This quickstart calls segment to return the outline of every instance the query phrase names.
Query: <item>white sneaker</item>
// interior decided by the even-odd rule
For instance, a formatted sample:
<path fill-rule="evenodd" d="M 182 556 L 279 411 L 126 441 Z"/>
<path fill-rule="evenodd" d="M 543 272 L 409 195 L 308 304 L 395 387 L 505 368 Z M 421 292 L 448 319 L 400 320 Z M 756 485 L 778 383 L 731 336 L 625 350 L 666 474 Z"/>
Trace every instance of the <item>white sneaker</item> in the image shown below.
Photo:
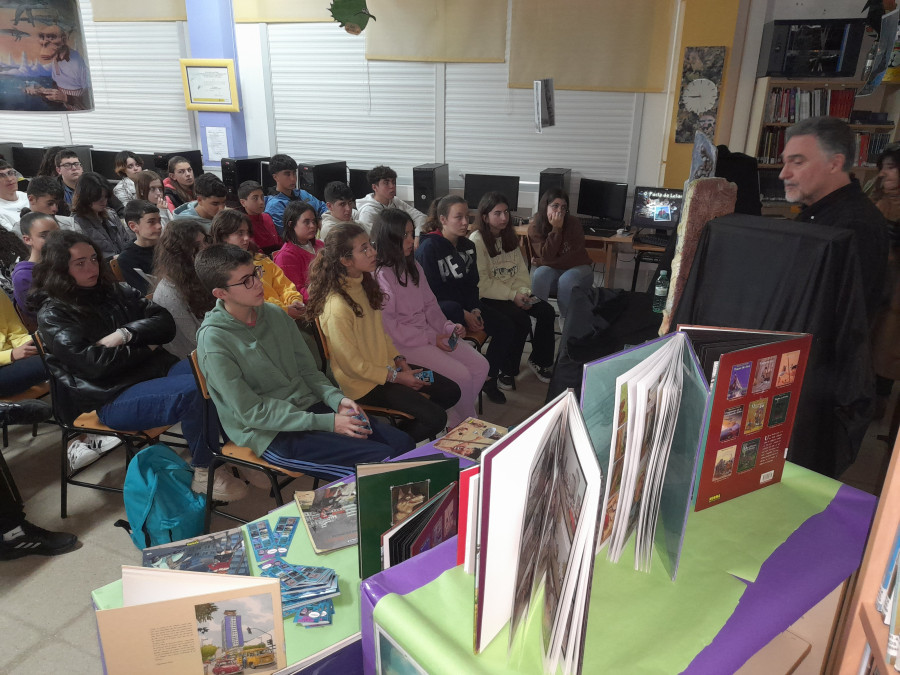
<path fill-rule="evenodd" d="M 248 489 L 246 483 L 234 477 L 227 467 L 219 467 L 215 473 L 212 497 L 214 501 L 228 502 L 237 501 L 245 497 Z M 191 488 L 193 492 L 205 495 L 207 491 L 208 475 L 208 468 L 195 467 Z"/>
<path fill-rule="evenodd" d="M 89 448 L 101 455 L 121 445 L 122 443 L 121 439 L 115 436 L 88 434 L 85 439 L 85 441 Z"/>
<path fill-rule="evenodd" d="M 76 439 L 71 441 L 67 449 L 67 454 L 71 470 L 75 471 L 87 466 L 100 458 L 100 454 L 84 441 Z"/>
<path fill-rule="evenodd" d="M 238 470 L 243 479 L 253 487 L 269 491 L 271 490 L 271 483 L 265 472 L 249 469 Z"/>

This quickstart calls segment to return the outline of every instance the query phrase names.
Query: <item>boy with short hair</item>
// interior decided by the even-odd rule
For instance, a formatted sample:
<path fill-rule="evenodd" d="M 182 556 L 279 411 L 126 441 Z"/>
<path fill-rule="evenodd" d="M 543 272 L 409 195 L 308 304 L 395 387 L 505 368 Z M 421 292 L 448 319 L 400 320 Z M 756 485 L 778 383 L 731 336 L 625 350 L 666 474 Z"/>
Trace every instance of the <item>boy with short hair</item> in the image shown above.
<path fill-rule="evenodd" d="M 314 207 L 319 217 L 323 215 L 327 208 L 326 204 L 304 190 L 296 189 L 297 181 L 297 162 L 289 156 L 284 154 L 275 154 L 269 162 L 269 170 L 276 184 L 273 193 L 267 198 L 265 212 L 270 215 L 280 236 L 283 228 L 282 221 L 283 211 L 288 202 L 298 200 L 305 201 Z"/>
<path fill-rule="evenodd" d="M 427 216 L 411 205 L 396 197 L 396 172 L 388 166 L 378 165 L 368 172 L 366 178 L 374 191 L 359 201 L 357 205 L 358 209 L 357 220 L 370 230 L 383 209 L 389 207 L 400 209 L 409 214 L 414 223 L 416 237 L 422 235 Z"/>
<path fill-rule="evenodd" d="M 328 210 L 321 218 L 320 239 L 324 240 L 329 230 L 336 225 L 349 223 L 353 223 L 362 226 L 367 232 L 371 232 L 371 225 L 360 223 L 353 220 L 353 209 L 355 198 L 351 189 L 344 182 L 334 181 L 326 185 L 324 194 Z"/>
<path fill-rule="evenodd" d="M 15 227 L 18 223 L 22 209 L 28 207 L 28 200 L 25 193 L 17 190 L 19 177 L 19 173 L 15 170 L 13 166 L 4 160 L 0 160 L 0 226 L 9 231 L 15 231 Z"/>
<path fill-rule="evenodd" d="M 64 193 L 59 181 L 47 176 L 38 176 L 30 180 L 26 194 L 31 212 L 44 214 L 53 216 L 61 229 L 80 230 L 71 216 L 64 216 L 58 215 L 59 205 L 64 202 Z M 17 227 L 17 233 L 22 236 L 21 230 Z"/>
<path fill-rule="evenodd" d="M 64 201 L 59 203 L 59 212 L 63 215 L 70 215 L 70 209 L 72 202 L 76 185 L 84 170 L 79 157 L 73 150 L 63 149 L 56 154 L 55 163 L 58 180 L 64 192 Z"/>
<path fill-rule="evenodd" d="M 118 257 L 119 267 L 126 282 L 145 296 L 149 292 L 150 283 L 146 275 L 152 274 L 154 251 L 162 231 L 161 219 L 158 207 L 145 200 L 133 200 L 126 203 L 125 214 L 126 225 L 137 235 L 135 241 L 126 246 Z"/>
<path fill-rule="evenodd" d="M 202 284 L 217 298 L 216 307 L 208 312 L 197 334 L 197 357 L 225 433 L 234 443 L 251 448 L 254 453 L 272 464 L 330 480 L 354 475 L 355 463 L 379 461 L 414 448 L 410 436 L 388 425 L 367 420 L 356 402 L 348 398 L 319 371 L 293 320 L 276 306 L 266 302 L 252 254 L 235 246 L 218 244 L 199 253 L 194 266 Z"/>
<path fill-rule="evenodd" d="M 214 174 L 207 172 L 196 178 L 194 185 L 194 192 L 196 200 L 176 208 L 174 218 L 192 217 L 201 220 L 205 228 L 209 231 L 213 217 L 224 208 L 227 194 L 227 188 L 221 180 Z"/>
<path fill-rule="evenodd" d="M 262 187 L 258 182 L 250 180 L 242 182 L 238 190 L 238 197 L 241 205 L 251 221 L 254 241 L 263 253 L 270 254 L 281 247 L 282 242 L 271 216 L 265 212 L 266 202 Z"/>

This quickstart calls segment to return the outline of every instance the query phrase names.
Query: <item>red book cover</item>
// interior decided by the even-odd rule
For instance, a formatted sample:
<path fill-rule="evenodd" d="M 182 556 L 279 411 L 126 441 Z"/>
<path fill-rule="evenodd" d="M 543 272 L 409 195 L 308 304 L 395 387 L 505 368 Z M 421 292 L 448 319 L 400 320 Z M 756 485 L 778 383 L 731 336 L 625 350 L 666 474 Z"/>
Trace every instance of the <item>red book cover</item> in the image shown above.
<path fill-rule="evenodd" d="M 472 478 L 478 476 L 480 471 L 480 466 L 476 465 L 460 471 L 459 486 L 458 531 L 457 544 L 457 566 L 465 563 L 467 537 L 469 534 L 468 530 L 469 512 L 470 490 Z"/>
<path fill-rule="evenodd" d="M 705 332 L 707 358 L 702 344 L 694 344 L 702 365 L 718 356 L 718 365 L 714 369 L 708 412 L 702 464 L 697 477 L 695 508 L 698 511 L 773 484 L 780 482 L 787 453 L 812 339 L 809 334 L 721 329 L 722 340 L 715 342 L 716 329 L 705 327 L 683 327 L 693 341 L 692 330 Z M 766 343 L 752 345 L 756 337 Z M 733 340 L 734 348 L 726 346 Z"/>

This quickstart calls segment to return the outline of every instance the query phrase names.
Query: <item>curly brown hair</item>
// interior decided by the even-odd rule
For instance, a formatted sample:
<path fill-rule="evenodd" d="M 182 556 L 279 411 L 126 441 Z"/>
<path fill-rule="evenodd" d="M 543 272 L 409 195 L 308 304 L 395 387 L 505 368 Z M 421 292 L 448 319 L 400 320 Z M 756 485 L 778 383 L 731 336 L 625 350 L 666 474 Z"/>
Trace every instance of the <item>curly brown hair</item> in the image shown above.
<path fill-rule="evenodd" d="M 352 256 L 354 240 L 360 235 L 366 235 L 365 229 L 353 223 L 335 225 L 329 231 L 324 241 L 324 247 L 313 260 L 309 270 L 308 300 L 306 304 L 306 313 L 308 320 L 312 321 L 322 314 L 327 298 L 334 293 L 339 295 L 350 305 L 356 317 L 363 317 L 364 309 L 350 297 L 345 288 L 345 284 L 348 274 L 342 259 Z M 376 280 L 367 272 L 363 272 L 362 285 L 371 308 L 380 311 L 384 302 L 384 295 Z"/>
<path fill-rule="evenodd" d="M 194 267 L 194 259 L 198 251 L 196 242 L 199 234 L 206 236 L 206 232 L 201 221 L 194 218 L 180 218 L 174 220 L 167 225 L 154 249 L 154 275 L 158 280 L 168 279 L 182 296 L 191 311 L 200 320 L 215 306 L 215 297 L 203 287 Z"/>

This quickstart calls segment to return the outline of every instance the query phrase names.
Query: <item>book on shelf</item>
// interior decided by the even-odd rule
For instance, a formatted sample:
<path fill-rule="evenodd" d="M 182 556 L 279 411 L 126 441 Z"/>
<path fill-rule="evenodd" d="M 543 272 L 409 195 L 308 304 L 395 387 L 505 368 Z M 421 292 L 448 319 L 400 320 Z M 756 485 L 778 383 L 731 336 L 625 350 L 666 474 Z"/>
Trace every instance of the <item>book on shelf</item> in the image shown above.
<path fill-rule="evenodd" d="M 507 428 L 477 419 L 470 416 L 451 430 L 443 437 L 434 443 L 434 447 L 438 450 L 477 462 L 484 450 L 508 432 Z"/>
<path fill-rule="evenodd" d="M 243 531 L 240 527 L 143 549 L 142 567 L 152 567 L 164 569 L 239 575 L 250 575 L 249 565 L 243 535 Z"/>
<path fill-rule="evenodd" d="M 301 514 L 314 550 L 318 555 L 358 544 L 357 520 L 356 485 L 355 480 L 346 480 L 333 483 L 313 491 L 296 491 L 294 497 Z"/>
<path fill-rule="evenodd" d="M 202 675 L 207 672 L 239 672 L 224 668 L 233 664 L 242 665 L 242 655 L 247 647 L 259 640 L 258 660 L 263 667 L 253 672 L 270 673 L 286 665 L 281 599 L 278 579 L 213 574 L 175 570 L 122 566 L 123 607 L 95 611 L 106 672 L 110 675 L 160 675 L 174 673 Z M 257 630 L 251 638 L 245 630 L 248 625 Z"/>
<path fill-rule="evenodd" d="M 764 124 L 792 124 L 814 116 L 830 116 L 849 121 L 855 99 L 856 90 L 852 88 L 838 89 L 823 88 L 805 89 L 798 87 L 787 87 L 775 86 L 769 92 L 764 118 Z"/>
<path fill-rule="evenodd" d="M 457 482 L 459 474 L 459 460 L 441 458 L 391 462 L 357 464 L 356 471 L 358 549 L 360 566 L 360 579 L 365 579 L 383 569 L 381 537 L 387 532 L 412 516 L 415 512 L 448 487 Z M 456 532 L 455 526 L 448 537 Z"/>

